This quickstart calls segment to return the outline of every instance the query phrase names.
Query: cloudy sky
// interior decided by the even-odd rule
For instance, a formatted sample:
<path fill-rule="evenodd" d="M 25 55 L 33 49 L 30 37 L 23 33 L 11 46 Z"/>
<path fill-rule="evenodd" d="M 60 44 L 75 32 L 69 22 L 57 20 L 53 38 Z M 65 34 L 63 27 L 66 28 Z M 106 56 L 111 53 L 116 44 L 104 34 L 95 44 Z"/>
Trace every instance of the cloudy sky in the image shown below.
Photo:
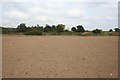
<path fill-rule="evenodd" d="M 76 1 L 66 0 L 68 1 L 62 0 L 59 1 L 55 0 L 47 0 L 49 1 L 44 0 L 40 0 L 36 2 L 31 0 L 24 0 L 24 2 L 20 0 L 15 0 L 11 1 L 5 1 L 7 2 L 2 1 L 0 5 L 0 19 L 2 16 L 2 23 L 0 20 L 0 25 L 7 27 L 16 27 L 21 23 L 26 23 L 27 26 L 30 26 L 38 24 L 41 25 L 49 24 L 49 25 L 65 24 L 67 29 L 69 29 L 74 26 L 81 25 L 82 25 L 86 28 L 84 29 L 92 30 L 97 28 L 105 30 L 109 30 L 107 29 L 118 27 L 118 2 L 114 2 L 118 0 L 111 0 L 104 2 L 102 0 L 98 2 L 90 0 L 89 2 L 84 0 L 85 1 Z"/>

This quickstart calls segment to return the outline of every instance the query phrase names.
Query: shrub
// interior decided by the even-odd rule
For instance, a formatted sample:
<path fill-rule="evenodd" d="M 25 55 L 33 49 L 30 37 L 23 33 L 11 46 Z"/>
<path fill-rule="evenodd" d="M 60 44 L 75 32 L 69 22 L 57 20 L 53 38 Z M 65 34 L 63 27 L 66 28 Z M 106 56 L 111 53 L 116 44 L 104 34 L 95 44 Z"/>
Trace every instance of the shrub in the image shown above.
<path fill-rule="evenodd" d="M 43 33 L 37 30 L 30 30 L 32 31 L 27 31 L 23 33 L 26 35 L 43 35 Z"/>
<path fill-rule="evenodd" d="M 109 32 L 113 32 L 112 28 L 111 30 L 110 28 Z"/>
<path fill-rule="evenodd" d="M 73 28 L 72 26 L 71 31 L 76 32 L 76 28 L 74 26 Z"/>
<path fill-rule="evenodd" d="M 102 33 L 102 30 L 96 29 L 92 31 L 93 33 L 98 34 Z"/>
<path fill-rule="evenodd" d="M 118 28 L 113 29 L 116 31 L 114 32 L 120 32 L 120 29 Z"/>
<path fill-rule="evenodd" d="M 75 31 L 80 32 L 85 32 L 85 30 L 83 26 L 82 25 L 78 25 L 77 28 L 77 30 Z"/>

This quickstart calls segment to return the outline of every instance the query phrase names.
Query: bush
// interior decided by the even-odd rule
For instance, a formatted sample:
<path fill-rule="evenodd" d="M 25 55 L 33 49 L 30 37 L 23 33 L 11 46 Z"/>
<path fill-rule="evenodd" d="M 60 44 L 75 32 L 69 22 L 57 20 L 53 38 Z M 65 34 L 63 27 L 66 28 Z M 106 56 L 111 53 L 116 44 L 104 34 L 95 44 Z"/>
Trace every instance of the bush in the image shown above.
<path fill-rule="evenodd" d="M 82 25 L 78 25 L 76 31 L 77 32 L 83 32 L 81 33 L 85 32 L 85 30 L 83 26 Z"/>
<path fill-rule="evenodd" d="M 93 33 L 98 34 L 102 33 L 102 30 L 96 29 L 92 31 Z"/>
<path fill-rule="evenodd" d="M 120 29 L 118 28 L 113 29 L 116 31 L 114 32 L 120 32 Z"/>
<path fill-rule="evenodd" d="M 111 30 L 110 28 L 109 32 L 113 32 L 112 28 Z"/>
<path fill-rule="evenodd" d="M 16 29 L 14 28 L 2 28 L 2 34 L 17 34 Z"/>
<path fill-rule="evenodd" d="M 26 35 L 43 35 L 43 33 L 37 30 L 33 30 L 29 31 L 23 33 Z"/>
<path fill-rule="evenodd" d="M 71 31 L 76 32 L 76 28 L 74 26 L 73 28 L 72 26 Z"/>

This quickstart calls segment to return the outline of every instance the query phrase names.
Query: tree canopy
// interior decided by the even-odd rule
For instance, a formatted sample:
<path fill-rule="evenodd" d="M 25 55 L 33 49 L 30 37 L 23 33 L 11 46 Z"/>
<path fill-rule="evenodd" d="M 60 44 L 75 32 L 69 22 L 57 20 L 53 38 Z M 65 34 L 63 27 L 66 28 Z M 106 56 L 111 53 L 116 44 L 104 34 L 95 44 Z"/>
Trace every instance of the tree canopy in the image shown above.
<path fill-rule="evenodd" d="M 106 33 L 106 31 L 102 31 L 102 29 L 95 29 L 91 31 L 85 30 L 85 28 L 81 25 L 77 25 L 76 27 L 72 27 L 71 30 L 71 31 L 68 29 L 66 29 L 64 24 L 52 25 L 46 24 L 45 26 L 41 26 L 38 24 L 35 26 L 26 26 L 26 24 L 24 23 L 22 23 L 18 25 L 17 28 L 6 28 L 2 27 L 2 33 L 4 34 L 8 33 L 9 34 L 15 33 L 15 34 L 17 33 L 18 34 L 33 35 L 48 35 L 46 34 L 55 35 L 74 35 L 72 34 L 77 35 L 88 35 L 86 34 L 91 35 L 100 34 L 98 35 L 102 34 L 100 35 L 105 34 L 105 35 L 108 34 L 109 36 L 109 34 L 112 35 L 117 35 L 120 30 L 119 28 L 109 29 L 108 31 L 110 32 L 108 33 L 109 32 Z"/>
<path fill-rule="evenodd" d="M 65 25 L 61 24 L 58 24 L 56 27 L 57 32 L 63 32 L 65 28 Z"/>
<path fill-rule="evenodd" d="M 20 23 L 22 24 L 18 25 L 17 30 L 17 32 L 23 32 L 27 31 L 27 28 L 25 23 Z"/>
<path fill-rule="evenodd" d="M 79 26 L 73 27 L 70 29 L 74 32 L 82 32 L 80 33 L 85 32 L 85 30 L 83 26 L 81 25 L 77 25 Z"/>

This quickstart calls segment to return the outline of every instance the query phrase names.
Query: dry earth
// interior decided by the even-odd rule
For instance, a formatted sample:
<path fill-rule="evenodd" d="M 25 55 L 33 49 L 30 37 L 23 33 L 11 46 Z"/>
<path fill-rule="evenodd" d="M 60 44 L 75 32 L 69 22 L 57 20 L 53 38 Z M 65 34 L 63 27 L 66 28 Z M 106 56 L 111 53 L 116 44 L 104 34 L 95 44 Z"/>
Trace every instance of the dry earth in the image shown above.
<path fill-rule="evenodd" d="M 0 32 L 0 79 L 2 79 L 2 36 Z"/>
<path fill-rule="evenodd" d="M 14 36 L 4 35 L 3 38 L 2 48 L 3 52 L 3 77 L 12 78 L 42 78 L 46 77 L 53 78 L 57 77 L 58 78 L 67 78 L 65 77 L 72 78 L 117 78 L 118 76 L 118 37 L 113 36 L 109 36 L 101 37 L 102 36 L 96 37 L 90 37 L 70 36 Z"/>

